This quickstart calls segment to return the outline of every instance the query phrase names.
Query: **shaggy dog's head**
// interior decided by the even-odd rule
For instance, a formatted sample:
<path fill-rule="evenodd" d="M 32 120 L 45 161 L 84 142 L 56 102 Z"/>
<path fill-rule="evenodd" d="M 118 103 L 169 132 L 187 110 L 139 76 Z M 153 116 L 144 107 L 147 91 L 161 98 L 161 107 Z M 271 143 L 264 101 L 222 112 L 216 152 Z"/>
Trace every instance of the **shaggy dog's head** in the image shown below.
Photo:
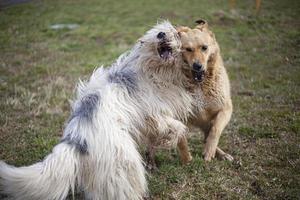
<path fill-rule="evenodd" d="M 173 65 L 174 63 L 180 56 L 181 43 L 179 37 L 177 30 L 167 21 L 163 21 L 155 26 L 144 35 L 139 41 L 141 45 L 143 53 L 146 56 L 152 61 L 158 64 L 167 65 Z"/>
<path fill-rule="evenodd" d="M 179 34 L 182 45 L 182 54 L 183 60 L 186 64 L 186 65 L 191 71 L 193 77 L 195 81 L 199 82 L 203 81 L 208 68 L 210 62 L 213 62 L 219 50 L 219 48 L 214 35 L 208 28 L 207 22 L 203 20 L 196 20 L 197 26 L 193 29 L 186 27 L 177 27 L 178 34 Z"/>

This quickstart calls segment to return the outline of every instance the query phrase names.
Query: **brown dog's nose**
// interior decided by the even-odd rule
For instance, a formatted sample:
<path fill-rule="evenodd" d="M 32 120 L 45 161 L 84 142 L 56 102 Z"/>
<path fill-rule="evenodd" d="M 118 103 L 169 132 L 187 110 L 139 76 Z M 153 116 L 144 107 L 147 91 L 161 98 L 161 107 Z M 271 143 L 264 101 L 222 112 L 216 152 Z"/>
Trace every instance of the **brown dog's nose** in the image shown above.
<path fill-rule="evenodd" d="M 202 69 L 202 65 L 199 63 L 195 62 L 194 64 L 193 62 L 193 70 L 198 71 L 200 71 Z"/>

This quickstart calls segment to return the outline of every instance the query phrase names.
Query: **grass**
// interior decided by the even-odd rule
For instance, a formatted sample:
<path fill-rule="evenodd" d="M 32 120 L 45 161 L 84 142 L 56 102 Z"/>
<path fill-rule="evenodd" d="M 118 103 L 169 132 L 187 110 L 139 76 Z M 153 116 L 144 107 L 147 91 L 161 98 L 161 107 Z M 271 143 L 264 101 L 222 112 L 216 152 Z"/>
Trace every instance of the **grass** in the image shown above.
<path fill-rule="evenodd" d="M 258 16 L 254 14 L 254 1 L 238 2 L 234 11 L 229 10 L 229 2 L 224 0 L 212 1 L 197 0 L 179 1 L 151 1 L 126 0 L 118 2 L 104 0 L 100 1 L 69 0 L 65 1 L 52 0 L 34 1 L 2 8 L 0 14 L 0 158 L 10 163 L 18 166 L 31 164 L 44 158 L 58 141 L 63 131 L 64 123 L 69 115 L 69 99 L 73 98 L 74 88 L 79 78 L 87 78 L 96 66 L 109 64 L 123 52 L 131 47 L 140 36 L 161 18 L 168 18 L 172 23 L 193 26 L 193 21 L 199 18 L 207 19 L 215 33 L 221 47 L 224 60 L 231 80 L 234 111 L 231 121 L 221 137 L 220 146 L 234 156 L 236 161 L 232 163 L 216 160 L 206 164 L 201 157 L 203 145 L 200 134 L 194 136 L 189 140 L 194 160 L 189 166 L 182 166 L 175 150 L 159 152 L 157 156 L 159 171 L 148 175 L 149 186 L 152 199 L 300 199 L 300 59 L 299 55 L 300 45 L 300 32 L 299 28 L 300 4 L 298 0 L 278 1 L 262 1 L 262 9 Z M 67 29 L 55 30 L 49 29 L 51 25 L 61 23 L 79 24 L 78 28 L 71 30 Z"/>

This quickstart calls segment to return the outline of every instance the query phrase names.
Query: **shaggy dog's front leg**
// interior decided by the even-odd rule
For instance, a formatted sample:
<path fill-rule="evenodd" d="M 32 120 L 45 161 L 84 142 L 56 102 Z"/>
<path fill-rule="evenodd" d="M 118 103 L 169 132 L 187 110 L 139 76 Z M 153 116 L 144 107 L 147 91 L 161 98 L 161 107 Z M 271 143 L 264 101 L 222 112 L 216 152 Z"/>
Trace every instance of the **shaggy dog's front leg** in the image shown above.
<path fill-rule="evenodd" d="M 173 131 L 173 135 L 176 131 L 178 136 L 177 142 L 178 140 L 177 146 L 181 161 L 183 164 L 187 164 L 192 161 L 192 157 L 190 152 L 189 150 L 188 143 L 186 137 L 187 133 L 189 132 L 187 127 L 181 122 L 177 120 L 170 118 L 168 120 L 167 118 L 170 127 L 172 127 Z"/>
<path fill-rule="evenodd" d="M 185 137 L 184 135 L 179 138 L 178 137 L 178 142 L 177 146 L 179 154 L 181 161 L 183 164 L 187 164 L 191 162 L 193 158 L 189 150 L 188 144 L 186 136 Z M 145 156 L 147 170 L 152 171 L 153 171 L 157 170 L 157 166 L 155 160 L 155 154 L 157 150 L 157 147 L 154 145 L 152 145 L 156 142 L 152 141 L 154 142 L 150 142 L 146 149 Z M 222 151 L 221 148 L 220 150 Z"/>
<path fill-rule="evenodd" d="M 146 157 L 147 167 L 149 170 L 153 170 L 157 169 L 155 159 L 155 153 L 158 147 L 165 147 L 174 146 L 177 144 L 181 160 L 184 164 L 186 164 L 192 160 L 192 157 L 189 151 L 187 144 L 186 136 L 189 132 L 187 126 L 185 126 L 182 122 L 171 117 L 165 116 L 163 118 L 157 121 L 156 122 L 157 131 L 154 137 L 149 137 L 149 143 L 147 147 L 146 153 Z"/>
<path fill-rule="evenodd" d="M 184 136 L 180 138 L 177 145 L 179 153 L 181 160 L 181 161 L 183 164 L 187 164 L 191 162 L 193 158 L 190 153 L 187 140 L 185 136 Z"/>

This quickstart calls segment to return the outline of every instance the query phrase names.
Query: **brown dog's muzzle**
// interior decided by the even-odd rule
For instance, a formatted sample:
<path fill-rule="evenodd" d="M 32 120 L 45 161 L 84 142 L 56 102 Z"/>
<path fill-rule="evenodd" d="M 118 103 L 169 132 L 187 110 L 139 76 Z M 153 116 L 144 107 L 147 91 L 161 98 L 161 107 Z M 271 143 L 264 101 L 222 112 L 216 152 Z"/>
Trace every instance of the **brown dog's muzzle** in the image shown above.
<path fill-rule="evenodd" d="M 198 82 L 202 82 L 204 78 L 205 74 L 205 70 L 204 72 L 203 68 L 202 64 L 201 64 L 197 62 L 196 62 L 194 63 L 193 64 L 192 69 L 192 73 L 194 80 Z"/>

